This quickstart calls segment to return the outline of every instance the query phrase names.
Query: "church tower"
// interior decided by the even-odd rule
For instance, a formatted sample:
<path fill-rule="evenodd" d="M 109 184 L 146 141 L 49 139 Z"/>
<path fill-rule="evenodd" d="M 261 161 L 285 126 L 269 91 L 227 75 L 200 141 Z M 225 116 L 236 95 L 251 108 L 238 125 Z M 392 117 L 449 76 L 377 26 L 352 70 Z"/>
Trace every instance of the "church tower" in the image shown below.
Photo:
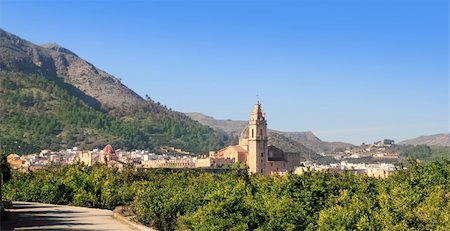
<path fill-rule="evenodd" d="M 248 139 L 248 159 L 249 172 L 253 174 L 256 173 L 262 174 L 266 174 L 266 166 L 268 159 L 268 147 L 267 126 L 267 122 L 265 116 L 265 114 L 262 110 L 261 105 L 258 100 L 251 114 L 249 124 L 248 130 L 249 134 Z"/>

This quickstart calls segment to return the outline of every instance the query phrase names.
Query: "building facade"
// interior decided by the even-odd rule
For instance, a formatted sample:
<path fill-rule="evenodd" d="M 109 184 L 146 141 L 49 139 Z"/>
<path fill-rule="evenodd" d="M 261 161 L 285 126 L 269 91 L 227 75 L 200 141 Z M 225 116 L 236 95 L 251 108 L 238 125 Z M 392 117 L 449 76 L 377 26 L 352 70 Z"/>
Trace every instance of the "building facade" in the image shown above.
<path fill-rule="evenodd" d="M 239 162 L 247 165 L 250 174 L 261 174 L 266 175 L 283 173 L 289 170 L 289 165 L 284 152 L 272 145 L 268 145 L 267 124 L 266 116 L 261 106 L 258 100 L 251 113 L 248 126 L 244 129 L 239 138 L 239 145 L 229 146 L 216 152 L 210 152 L 209 157 L 196 159 L 196 167 L 220 167 L 221 165 Z"/>

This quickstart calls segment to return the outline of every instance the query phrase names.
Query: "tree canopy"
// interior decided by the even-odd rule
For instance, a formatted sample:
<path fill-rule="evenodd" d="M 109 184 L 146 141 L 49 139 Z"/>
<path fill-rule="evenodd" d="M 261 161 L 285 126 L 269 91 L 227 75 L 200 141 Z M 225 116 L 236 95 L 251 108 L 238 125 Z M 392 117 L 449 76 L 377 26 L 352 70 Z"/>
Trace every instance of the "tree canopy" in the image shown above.
<path fill-rule="evenodd" d="M 303 175 L 268 176 L 248 175 L 236 168 L 225 174 L 204 173 L 194 170 L 177 171 L 168 169 L 134 170 L 130 165 L 122 171 L 102 165 L 89 167 L 81 165 L 65 166 L 52 166 L 43 170 L 27 173 L 14 173 L 12 179 L 4 185 L 3 192 L 6 199 L 33 201 L 112 209 L 116 206 L 123 205 L 130 207 L 140 223 L 162 230 L 447 230 L 450 226 L 450 162 L 446 161 L 422 164 L 411 160 L 408 169 L 401 169 L 386 179 L 371 178 L 364 175 L 355 175 L 351 173 L 309 172 Z"/>

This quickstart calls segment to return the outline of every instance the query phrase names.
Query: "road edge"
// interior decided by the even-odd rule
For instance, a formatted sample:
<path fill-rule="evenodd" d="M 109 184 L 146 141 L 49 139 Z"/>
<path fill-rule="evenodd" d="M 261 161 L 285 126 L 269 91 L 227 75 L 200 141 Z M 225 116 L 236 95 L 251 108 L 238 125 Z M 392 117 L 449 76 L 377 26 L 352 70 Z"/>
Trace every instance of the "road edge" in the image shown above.
<path fill-rule="evenodd" d="M 139 224 L 130 220 L 128 217 L 125 217 L 118 213 L 113 213 L 113 217 L 118 220 L 124 223 L 125 223 L 130 226 L 137 230 L 142 231 L 158 231 L 152 228 L 148 227 L 147 227 L 141 224 Z"/>

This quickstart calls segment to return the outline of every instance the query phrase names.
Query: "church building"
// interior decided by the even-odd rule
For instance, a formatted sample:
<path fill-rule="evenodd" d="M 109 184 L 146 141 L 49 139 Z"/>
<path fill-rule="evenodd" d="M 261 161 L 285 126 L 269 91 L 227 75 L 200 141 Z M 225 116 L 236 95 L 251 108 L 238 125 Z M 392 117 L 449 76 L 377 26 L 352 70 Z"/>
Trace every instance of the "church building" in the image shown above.
<path fill-rule="evenodd" d="M 196 167 L 206 167 L 221 166 L 238 162 L 244 163 L 248 166 L 250 174 L 260 174 L 267 175 L 284 173 L 291 169 L 284 152 L 272 145 L 268 145 L 267 124 L 266 116 L 261 106 L 258 100 L 251 113 L 248 126 L 243 130 L 239 138 L 239 145 L 229 146 L 216 152 L 210 152 L 209 157 L 197 159 L 196 163 Z"/>

